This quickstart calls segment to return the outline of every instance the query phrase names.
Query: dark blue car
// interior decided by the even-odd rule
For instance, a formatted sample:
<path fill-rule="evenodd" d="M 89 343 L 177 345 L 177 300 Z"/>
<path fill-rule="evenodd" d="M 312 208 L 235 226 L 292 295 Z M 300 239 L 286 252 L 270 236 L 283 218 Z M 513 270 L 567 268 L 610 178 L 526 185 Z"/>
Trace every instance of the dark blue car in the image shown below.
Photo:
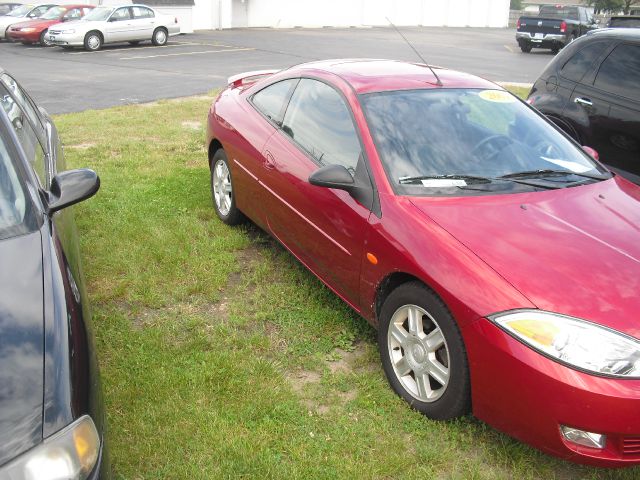
<path fill-rule="evenodd" d="M 0 227 L 0 479 L 82 479 L 109 478 L 110 473 L 104 440 L 105 416 L 89 312 L 80 264 L 77 236 L 71 205 L 95 195 L 99 187 L 99 179 L 95 172 L 85 169 L 66 171 L 61 146 L 55 126 L 44 110 L 39 109 L 13 78 L 0 69 Z"/>

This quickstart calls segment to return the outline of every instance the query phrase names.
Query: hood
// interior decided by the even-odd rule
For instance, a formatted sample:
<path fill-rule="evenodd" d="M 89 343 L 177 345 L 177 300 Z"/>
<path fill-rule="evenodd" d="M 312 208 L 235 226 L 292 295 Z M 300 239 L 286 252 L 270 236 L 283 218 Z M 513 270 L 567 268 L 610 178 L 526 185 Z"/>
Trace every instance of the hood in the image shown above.
<path fill-rule="evenodd" d="M 6 16 L 0 16 L 0 26 L 5 27 L 5 28 L 15 23 L 23 22 L 25 21 L 25 17 L 16 17 L 8 16 L 4 15 Z"/>
<path fill-rule="evenodd" d="M 43 319 L 43 278 L 41 234 L 37 232 L 0 241 L 0 325 L 0 466 L 42 441 L 43 363 L 44 326 Z"/>
<path fill-rule="evenodd" d="M 74 20 L 75 21 L 62 22 L 58 22 L 50 26 L 50 28 L 54 26 L 56 30 L 62 30 L 75 29 L 77 33 L 77 31 L 87 31 L 94 28 L 98 28 L 102 25 L 100 24 L 107 23 L 102 21 Z"/>
<path fill-rule="evenodd" d="M 570 188 L 520 194 L 449 198 L 411 198 L 412 203 L 440 225 L 483 260 L 540 309 L 569 315 L 595 322 L 640 338 L 640 209 L 640 187 L 616 177 L 606 181 Z"/>
<path fill-rule="evenodd" d="M 59 23 L 61 21 L 58 19 L 51 20 L 37 19 L 26 21 L 17 23 L 11 24 L 11 28 L 14 29 L 31 27 L 34 28 L 45 28 L 51 25 Z"/>

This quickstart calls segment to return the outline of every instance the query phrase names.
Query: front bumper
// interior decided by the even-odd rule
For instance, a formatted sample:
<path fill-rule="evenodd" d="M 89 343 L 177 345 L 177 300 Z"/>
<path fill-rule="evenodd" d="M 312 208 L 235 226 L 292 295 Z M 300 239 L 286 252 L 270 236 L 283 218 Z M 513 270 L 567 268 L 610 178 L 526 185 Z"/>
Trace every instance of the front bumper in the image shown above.
<path fill-rule="evenodd" d="M 37 30 L 30 32 L 25 32 L 21 30 L 14 30 L 10 28 L 7 32 L 7 40 L 18 42 L 28 42 L 35 43 L 39 41 L 41 30 Z"/>
<path fill-rule="evenodd" d="M 574 462 L 598 466 L 617 467 L 640 464 L 640 380 L 629 380 L 600 377 L 573 370 L 541 355 L 512 337 L 484 317 L 472 323 L 463 330 L 471 372 L 473 414 L 500 430 L 545 452 Z M 561 425 L 607 435 L 604 449 L 584 447 L 568 442 L 559 431 Z"/>
<path fill-rule="evenodd" d="M 524 44 L 539 48 L 551 48 L 555 46 L 564 46 L 568 42 L 567 37 L 563 34 L 535 34 L 532 36 L 530 32 L 516 32 L 516 39 L 519 44 Z"/>
<path fill-rule="evenodd" d="M 84 46 L 84 38 L 85 34 L 84 32 L 80 33 L 77 32 L 72 34 L 68 33 L 58 33 L 48 32 L 48 38 L 54 45 L 63 46 Z"/>

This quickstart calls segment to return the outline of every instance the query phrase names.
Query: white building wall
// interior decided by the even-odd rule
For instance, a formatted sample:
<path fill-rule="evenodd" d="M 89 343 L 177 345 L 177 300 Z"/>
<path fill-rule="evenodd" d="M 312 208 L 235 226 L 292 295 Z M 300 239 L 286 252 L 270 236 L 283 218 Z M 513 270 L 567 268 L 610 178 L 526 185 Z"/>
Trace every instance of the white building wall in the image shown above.
<path fill-rule="evenodd" d="M 337 27 L 358 26 L 377 26 L 388 25 L 387 17 L 398 26 L 420 25 L 424 26 L 479 27 L 507 27 L 509 16 L 509 0 L 244 0 L 247 5 L 246 27 L 267 27 L 280 28 L 333 26 Z M 241 0 L 195 0 L 192 25 L 195 30 L 204 29 L 231 28 L 233 24 L 238 25 L 237 18 L 232 23 L 232 4 Z"/>

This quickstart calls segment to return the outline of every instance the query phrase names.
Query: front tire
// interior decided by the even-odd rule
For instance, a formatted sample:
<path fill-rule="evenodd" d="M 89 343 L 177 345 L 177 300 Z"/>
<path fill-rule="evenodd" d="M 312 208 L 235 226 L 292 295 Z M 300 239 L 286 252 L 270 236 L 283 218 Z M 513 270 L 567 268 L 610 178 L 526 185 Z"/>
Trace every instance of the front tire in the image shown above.
<path fill-rule="evenodd" d="M 48 30 L 44 30 L 40 35 L 39 40 L 40 45 L 43 46 L 48 47 L 53 45 L 47 38 L 47 36 Z"/>
<path fill-rule="evenodd" d="M 90 51 L 99 51 L 103 44 L 103 40 L 102 36 L 99 32 L 95 31 L 91 31 L 86 34 L 84 41 L 84 46 L 85 50 Z"/>
<path fill-rule="evenodd" d="M 211 161 L 210 177 L 211 179 L 211 190 L 214 209 L 218 217 L 226 224 L 231 225 L 235 225 L 240 223 L 244 220 L 244 216 L 236 206 L 235 201 L 233 180 L 225 151 L 221 148 L 216 151 Z"/>
<path fill-rule="evenodd" d="M 158 46 L 165 46 L 168 40 L 168 31 L 163 28 L 158 28 L 153 32 L 152 41 L 153 45 Z"/>
<path fill-rule="evenodd" d="M 465 347 L 456 323 L 442 300 L 423 284 L 416 281 L 403 284 L 388 295 L 381 309 L 378 336 L 378 342 L 383 368 L 393 390 L 413 408 L 434 420 L 447 420 L 464 415 L 470 411 L 470 382 Z"/>

